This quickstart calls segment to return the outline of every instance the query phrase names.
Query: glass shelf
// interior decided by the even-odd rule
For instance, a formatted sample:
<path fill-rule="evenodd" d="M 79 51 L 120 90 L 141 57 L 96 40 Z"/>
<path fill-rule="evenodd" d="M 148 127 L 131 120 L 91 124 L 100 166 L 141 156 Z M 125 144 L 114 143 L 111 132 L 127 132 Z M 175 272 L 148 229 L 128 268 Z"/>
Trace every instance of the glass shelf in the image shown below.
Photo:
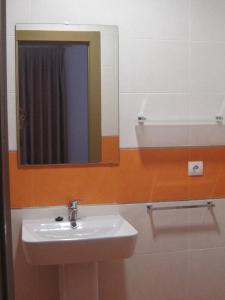
<path fill-rule="evenodd" d="M 195 126 L 214 125 L 224 125 L 224 118 L 221 116 L 216 116 L 215 119 L 169 119 L 151 119 L 143 116 L 139 116 L 137 120 L 136 120 L 138 125 L 143 125 L 162 126 L 166 126 L 164 125 L 171 126 Z"/>

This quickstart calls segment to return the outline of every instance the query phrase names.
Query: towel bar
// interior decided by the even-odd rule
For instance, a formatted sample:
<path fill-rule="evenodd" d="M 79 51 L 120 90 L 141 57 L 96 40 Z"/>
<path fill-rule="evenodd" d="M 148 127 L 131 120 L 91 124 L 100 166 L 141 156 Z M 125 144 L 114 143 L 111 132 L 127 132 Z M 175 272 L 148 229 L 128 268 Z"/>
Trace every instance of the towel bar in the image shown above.
<path fill-rule="evenodd" d="M 176 205 L 167 205 L 159 206 L 159 204 L 149 204 L 147 205 L 147 209 L 150 211 L 157 210 L 164 210 L 179 209 L 196 208 L 206 207 L 209 208 L 215 207 L 215 204 L 211 201 L 207 201 L 197 204 L 183 203 L 180 205 L 174 204 Z"/>

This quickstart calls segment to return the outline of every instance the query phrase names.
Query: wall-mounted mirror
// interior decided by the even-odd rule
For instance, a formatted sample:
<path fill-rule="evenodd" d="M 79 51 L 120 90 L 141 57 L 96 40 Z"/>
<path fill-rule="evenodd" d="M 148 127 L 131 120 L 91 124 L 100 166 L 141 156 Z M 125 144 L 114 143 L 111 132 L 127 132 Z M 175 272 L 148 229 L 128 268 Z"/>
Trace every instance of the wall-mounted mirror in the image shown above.
<path fill-rule="evenodd" d="M 19 162 L 23 165 L 77 164 L 100 163 L 119 163 L 118 114 L 118 31 L 116 26 L 63 25 L 53 25 L 17 24 L 16 29 L 17 69 L 17 106 Z"/>

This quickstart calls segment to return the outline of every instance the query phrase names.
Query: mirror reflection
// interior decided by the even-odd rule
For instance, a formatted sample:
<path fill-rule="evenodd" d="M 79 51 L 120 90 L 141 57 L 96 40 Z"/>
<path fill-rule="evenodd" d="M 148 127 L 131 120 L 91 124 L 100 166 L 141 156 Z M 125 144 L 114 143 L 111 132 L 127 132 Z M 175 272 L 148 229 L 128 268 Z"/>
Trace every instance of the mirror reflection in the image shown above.
<path fill-rule="evenodd" d="M 118 67 L 117 28 L 110 26 L 100 26 L 100 28 L 92 28 L 85 26 L 77 28 L 72 26 L 70 31 L 52 31 L 31 29 L 17 28 L 16 34 L 17 40 L 18 92 L 19 150 L 19 160 L 22 165 L 77 164 L 100 163 L 117 163 L 119 158 L 118 125 Z"/>

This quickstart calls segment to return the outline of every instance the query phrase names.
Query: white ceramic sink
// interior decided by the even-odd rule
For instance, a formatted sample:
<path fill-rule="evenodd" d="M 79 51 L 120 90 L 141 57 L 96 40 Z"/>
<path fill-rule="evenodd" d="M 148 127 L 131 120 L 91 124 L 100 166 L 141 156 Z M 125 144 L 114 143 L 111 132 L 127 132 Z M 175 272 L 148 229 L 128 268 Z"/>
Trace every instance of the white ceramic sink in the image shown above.
<path fill-rule="evenodd" d="M 36 265 L 69 264 L 79 263 L 128 258 L 133 254 L 138 232 L 135 228 L 119 215 L 109 215 L 105 216 L 90 216 L 81 218 L 77 222 L 77 227 L 73 229 L 68 221 L 57 222 L 52 219 L 24 220 L 22 226 L 22 240 L 27 261 L 32 264 Z"/>

